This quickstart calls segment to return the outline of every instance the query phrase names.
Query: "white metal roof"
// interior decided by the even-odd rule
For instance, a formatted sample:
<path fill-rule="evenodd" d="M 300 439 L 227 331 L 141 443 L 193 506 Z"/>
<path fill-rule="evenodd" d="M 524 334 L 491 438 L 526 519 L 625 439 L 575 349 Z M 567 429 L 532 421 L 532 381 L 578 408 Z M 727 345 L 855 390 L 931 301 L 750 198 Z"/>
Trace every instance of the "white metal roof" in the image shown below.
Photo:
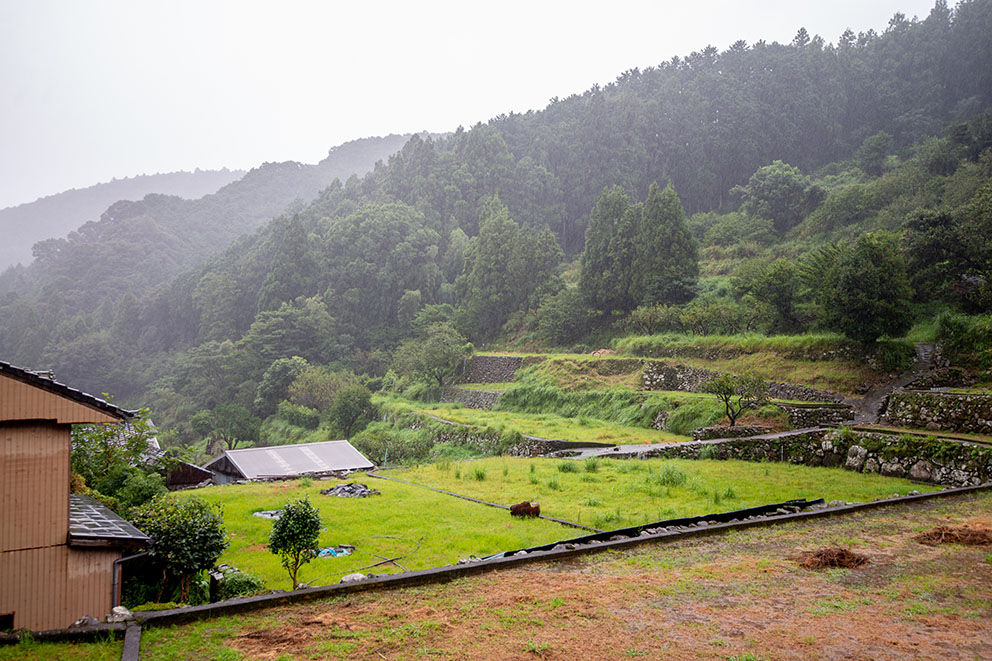
<path fill-rule="evenodd" d="M 220 457 L 206 464 L 207 469 L 226 458 L 247 480 L 276 477 L 290 477 L 312 473 L 371 469 L 375 466 L 346 440 L 313 443 L 228 450 Z"/>

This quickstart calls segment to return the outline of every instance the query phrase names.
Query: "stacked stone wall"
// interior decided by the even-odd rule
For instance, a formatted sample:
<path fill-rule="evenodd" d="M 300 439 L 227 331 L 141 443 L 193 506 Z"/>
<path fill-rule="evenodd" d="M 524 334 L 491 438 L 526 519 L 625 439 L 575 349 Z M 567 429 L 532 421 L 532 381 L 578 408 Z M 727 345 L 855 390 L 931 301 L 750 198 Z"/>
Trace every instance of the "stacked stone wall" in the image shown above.
<path fill-rule="evenodd" d="M 969 433 L 992 434 L 992 395 L 984 394 L 962 394 L 939 392 L 910 392 L 893 393 L 889 398 L 885 416 L 888 423 L 895 426 Z"/>
<path fill-rule="evenodd" d="M 873 473 L 947 486 L 967 486 L 980 484 L 992 478 L 992 449 L 973 445 L 939 440 L 898 438 L 877 434 L 831 430 L 820 430 L 804 433 L 712 442 L 698 441 L 653 447 L 637 455 L 642 458 L 656 457 L 696 459 L 735 459 L 751 461 L 776 461 L 813 466 L 842 467 L 856 472 Z"/>
<path fill-rule="evenodd" d="M 493 408 L 498 400 L 501 393 L 494 391 L 473 390 L 451 387 L 447 387 L 442 390 L 441 402 L 456 402 L 468 408 L 489 410 Z"/>
<path fill-rule="evenodd" d="M 705 440 L 746 437 L 767 434 L 772 431 L 770 427 L 758 425 L 736 425 L 732 427 L 721 425 L 713 425 L 715 426 L 703 427 L 693 430 L 692 437 L 694 441 Z"/>
<path fill-rule="evenodd" d="M 778 407 L 787 413 L 791 425 L 797 428 L 803 428 L 827 425 L 841 424 L 854 420 L 854 408 L 848 405 L 823 407 L 807 406 L 798 406 L 783 404 L 777 404 Z"/>
<path fill-rule="evenodd" d="M 517 370 L 523 366 L 524 360 L 521 356 L 498 356 L 476 355 L 471 358 L 465 371 L 460 379 L 460 383 L 498 383 L 512 381 Z"/>
<path fill-rule="evenodd" d="M 671 364 L 659 361 L 650 361 L 645 364 L 642 376 L 642 386 L 648 390 L 662 390 L 696 392 L 701 392 L 703 383 L 722 374 L 720 372 L 678 364 Z M 816 402 L 840 402 L 844 399 L 841 395 L 800 385 L 777 382 L 767 382 L 770 396 L 776 399 Z"/>

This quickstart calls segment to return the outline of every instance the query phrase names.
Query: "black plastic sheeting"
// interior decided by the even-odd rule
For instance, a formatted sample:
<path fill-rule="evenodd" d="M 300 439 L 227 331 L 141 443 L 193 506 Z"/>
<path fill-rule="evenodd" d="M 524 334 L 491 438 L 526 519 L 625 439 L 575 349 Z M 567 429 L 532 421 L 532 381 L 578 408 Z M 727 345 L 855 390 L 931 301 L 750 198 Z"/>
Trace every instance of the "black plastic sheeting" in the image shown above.
<path fill-rule="evenodd" d="M 511 556 L 523 552 L 528 553 L 551 550 L 559 544 L 586 544 L 610 541 L 613 537 L 620 536 L 631 538 L 638 537 L 644 529 L 648 529 L 697 524 L 703 521 L 721 523 L 729 523 L 735 519 L 739 521 L 754 516 L 764 516 L 774 513 L 781 508 L 792 507 L 803 509 L 825 503 L 824 498 L 813 500 L 799 499 L 727 512 L 707 514 L 693 517 L 666 520 L 625 528 L 602 532 L 554 542 L 543 545 L 503 552 L 482 558 L 486 560 Z"/>

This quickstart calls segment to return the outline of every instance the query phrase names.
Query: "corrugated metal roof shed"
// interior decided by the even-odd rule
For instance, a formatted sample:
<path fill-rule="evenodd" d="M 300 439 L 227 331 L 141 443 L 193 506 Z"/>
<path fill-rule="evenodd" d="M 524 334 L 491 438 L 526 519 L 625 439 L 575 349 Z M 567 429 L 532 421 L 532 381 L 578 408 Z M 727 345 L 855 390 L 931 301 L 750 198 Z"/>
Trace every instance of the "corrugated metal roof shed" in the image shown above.
<path fill-rule="evenodd" d="M 373 468 L 373 464 L 345 440 L 253 448 L 225 451 L 224 455 L 206 464 L 205 468 L 226 474 L 239 473 L 243 479 L 252 480 L 285 477 L 289 478 L 307 474 L 320 474 L 342 471 L 365 470 Z"/>

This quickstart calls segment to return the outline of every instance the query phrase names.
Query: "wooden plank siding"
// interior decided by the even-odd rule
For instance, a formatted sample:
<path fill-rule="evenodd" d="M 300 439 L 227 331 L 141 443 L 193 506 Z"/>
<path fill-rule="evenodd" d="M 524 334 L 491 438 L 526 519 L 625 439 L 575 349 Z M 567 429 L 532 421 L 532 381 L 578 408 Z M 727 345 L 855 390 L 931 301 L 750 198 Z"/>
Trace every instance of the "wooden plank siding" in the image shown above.
<path fill-rule="evenodd" d="M 67 627 L 85 614 L 101 619 L 110 612 L 112 606 L 111 581 L 113 562 L 121 557 L 121 552 L 112 550 L 76 550 L 63 545 L 0 553 L 0 613 L 14 613 L 14 627 L 38 630 Z"/>
<path fill-rule="evenodd" d="M 108 413 L 23 382 L 6 374 L 0 374 L 0 420 L 53 420 L 63 424 L 102 423 L 119 423 L 121 419 Z"/>
<path fill-rule="evenodd" d="M 66 543 L 69 523 L 70 433 L 68 426 L 60 426 L 53 423 L 14 423 L 0 423 L 0 548 L 1 552 L 49 546 Z"/>

